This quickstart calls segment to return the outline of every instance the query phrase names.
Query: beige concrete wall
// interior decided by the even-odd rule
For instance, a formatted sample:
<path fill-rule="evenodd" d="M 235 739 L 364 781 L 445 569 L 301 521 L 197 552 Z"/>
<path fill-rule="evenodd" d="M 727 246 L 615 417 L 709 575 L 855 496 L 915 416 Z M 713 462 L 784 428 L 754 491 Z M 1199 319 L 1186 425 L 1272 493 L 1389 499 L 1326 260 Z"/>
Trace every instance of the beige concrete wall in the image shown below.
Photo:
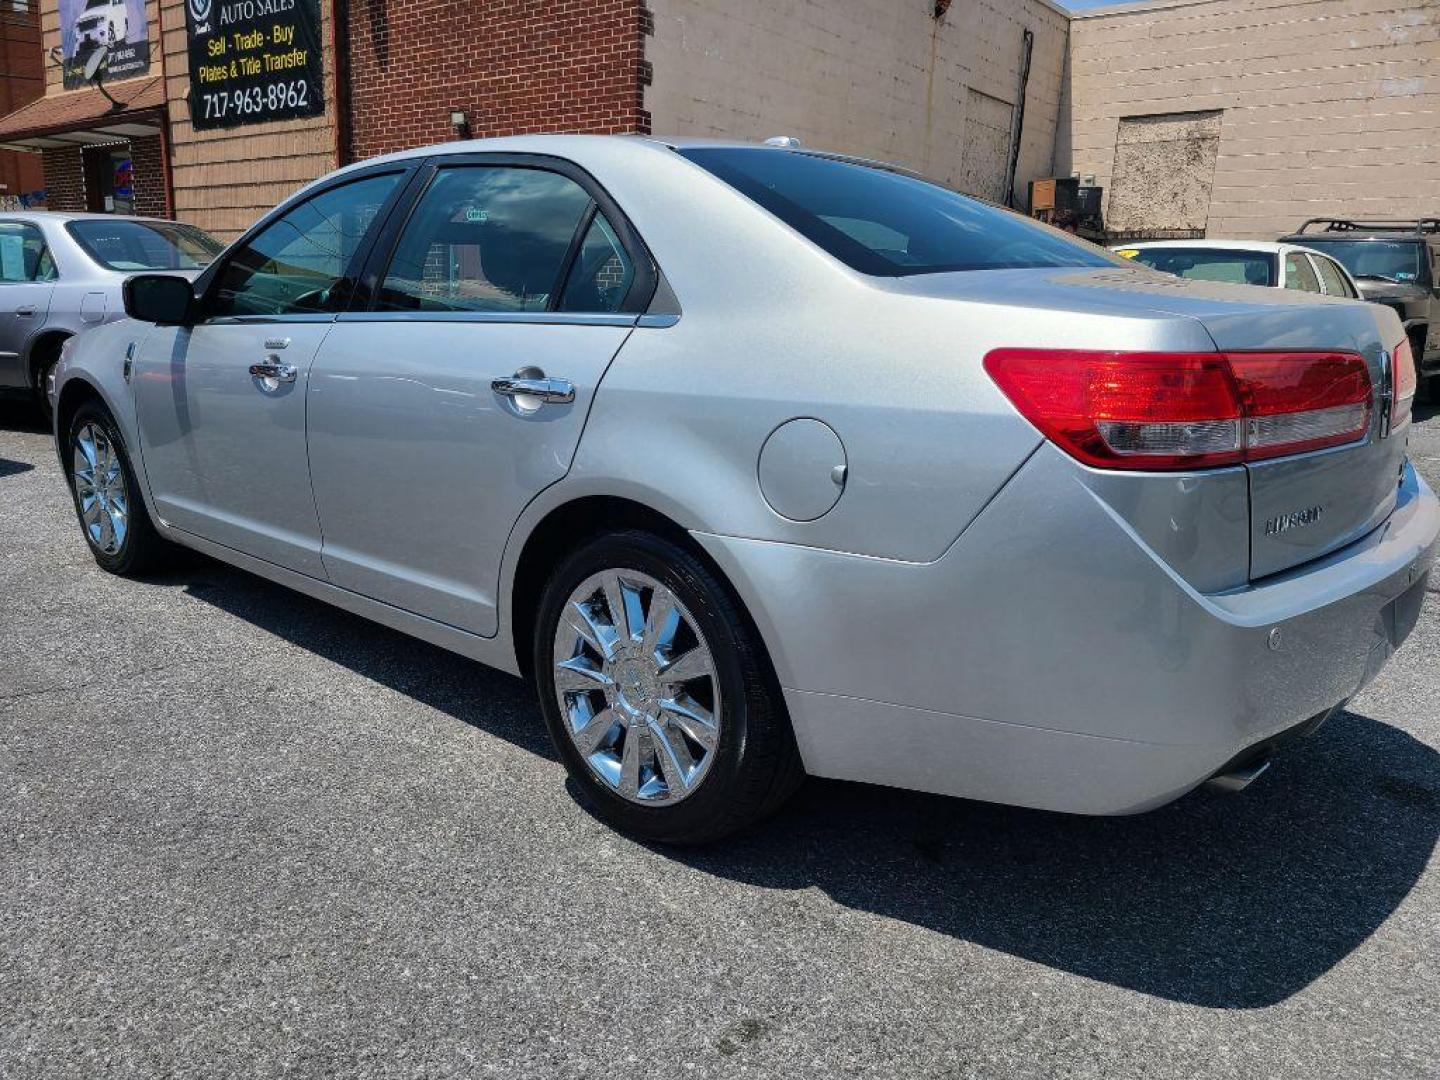
<path fill-rule="evenodd" d="M 933 17 L 933 0 L 648 0 L 656 29 L 645 48 L 655 76 L 644 97 L 655 133 L 757 139 L 779 134 L 798 136 L 810 146 L 895 161 L 975 193 L 995 195 L 996 125 L 1017 101 L 1023 30 L 1030 29 L 1036 36 L 1016 184 L 1023 201 L 1029 178 L 1051 175 L 1069 18 L 1045 0 L 955 0 L 941 20 Z"/>
<path fill-rule="evenodd" d="M 224 240 L 230 240 L 304 184 L 336 167 L 335 128 L 335 68 L 330 35 L 333 1 L 321 3 L 321 40 L 324 44 L 325 113 L 314 117 L 197 131 L 190 122 L 189 71 L 184 0 L 164 0 L 160 3 L 172 153 L 172 181 L 175 216 L 205 229 Z"/>
<path fill-rule="evenodd" d="M 1057 173 L 1096 173 L 1098 183 L 1111 187 L 1121 117 L 1223 109 L 1207 228 L 1211 237 L 1274 238 L 1312 216 L 1412 217 L 1440 213 L 1440 3 L 1435 0 L 1170 0 L 1074 18 L 1071 31 L 1071 76 L 1064 128 L 1057 139 Z M 1167 228 L 1168 193 L 1159 184 L 1154 199 L 1154 227 Z"/>

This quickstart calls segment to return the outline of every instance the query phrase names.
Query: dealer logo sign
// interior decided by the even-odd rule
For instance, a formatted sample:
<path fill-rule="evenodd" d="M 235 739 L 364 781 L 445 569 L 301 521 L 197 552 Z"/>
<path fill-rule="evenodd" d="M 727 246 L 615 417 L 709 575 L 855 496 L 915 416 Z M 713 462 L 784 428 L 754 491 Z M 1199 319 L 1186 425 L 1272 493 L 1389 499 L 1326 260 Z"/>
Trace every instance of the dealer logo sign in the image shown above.
<path fill-rule="evenodd" d="M 189 11 L 196 26 L 196 32 L 207 33 L 211 29 L 208 23 L 212 8 L 212 0 L 188 0 Z"/>

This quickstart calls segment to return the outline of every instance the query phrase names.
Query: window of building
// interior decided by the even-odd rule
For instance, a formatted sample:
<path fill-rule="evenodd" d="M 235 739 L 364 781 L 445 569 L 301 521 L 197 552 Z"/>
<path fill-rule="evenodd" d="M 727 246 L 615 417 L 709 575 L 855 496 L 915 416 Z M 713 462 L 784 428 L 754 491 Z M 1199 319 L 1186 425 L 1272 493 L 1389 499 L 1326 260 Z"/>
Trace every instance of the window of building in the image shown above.
<path fill-rule="evenodd" d="M 231 256 L 221 268 L 208 313 L 213 316 L 276 315 L 317 312 L 333 309 L 337 287 L 346 280 L 355 256 L 370 225 L 401 179 L 401 173 L 391 173 L 363 179 L 329 190 L 297 206 L 272 223 Z"/>
<path fill-rule="evenodd" d="M 590 196 L 576 183 L 563 175 L 539 169 L 495 166 L 459 166 L 441 170 L 425 191 L 402 234 L 384 280 L 377 306 L 382 310 L 449 312 L 506 312 L 549 310 L 578 229 L 591 206 Z M 588 288 L 576 282 L 572 302 L 599 302 L 609 259 L 595 263 L 595 279 Z M 598 259 L 607 240 L 586 238 L 593 259 Z"/>

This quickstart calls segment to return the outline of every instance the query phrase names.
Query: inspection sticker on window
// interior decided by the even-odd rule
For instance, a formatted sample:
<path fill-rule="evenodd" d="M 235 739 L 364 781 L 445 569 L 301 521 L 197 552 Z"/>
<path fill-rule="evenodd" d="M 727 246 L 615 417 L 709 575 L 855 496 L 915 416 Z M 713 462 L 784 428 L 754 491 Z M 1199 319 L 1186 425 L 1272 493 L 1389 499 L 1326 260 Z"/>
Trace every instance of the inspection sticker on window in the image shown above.
<path fill-rule="evenodd" d="M 465 212 L 465 220 L 470 223 L 483 223 L 488 221 L 488 210 L 473 208 L 467 208 Z"/>

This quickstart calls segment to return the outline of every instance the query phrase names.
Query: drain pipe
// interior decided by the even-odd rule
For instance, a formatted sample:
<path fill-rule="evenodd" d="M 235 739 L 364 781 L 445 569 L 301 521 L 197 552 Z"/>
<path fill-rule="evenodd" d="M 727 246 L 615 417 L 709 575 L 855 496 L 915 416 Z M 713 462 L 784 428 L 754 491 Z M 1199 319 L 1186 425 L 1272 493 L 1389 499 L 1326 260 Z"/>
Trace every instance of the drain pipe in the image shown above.
<path fill-rule="evenodd" d="M 1027 28 L 1023 33 L 1018 97 L 1013 112 L 1005 190 L 1005 206 L 1016 208 L 1015 184 L 1023 132 L 1024 114 L 1033 54 L 1034 34 Z"/>

